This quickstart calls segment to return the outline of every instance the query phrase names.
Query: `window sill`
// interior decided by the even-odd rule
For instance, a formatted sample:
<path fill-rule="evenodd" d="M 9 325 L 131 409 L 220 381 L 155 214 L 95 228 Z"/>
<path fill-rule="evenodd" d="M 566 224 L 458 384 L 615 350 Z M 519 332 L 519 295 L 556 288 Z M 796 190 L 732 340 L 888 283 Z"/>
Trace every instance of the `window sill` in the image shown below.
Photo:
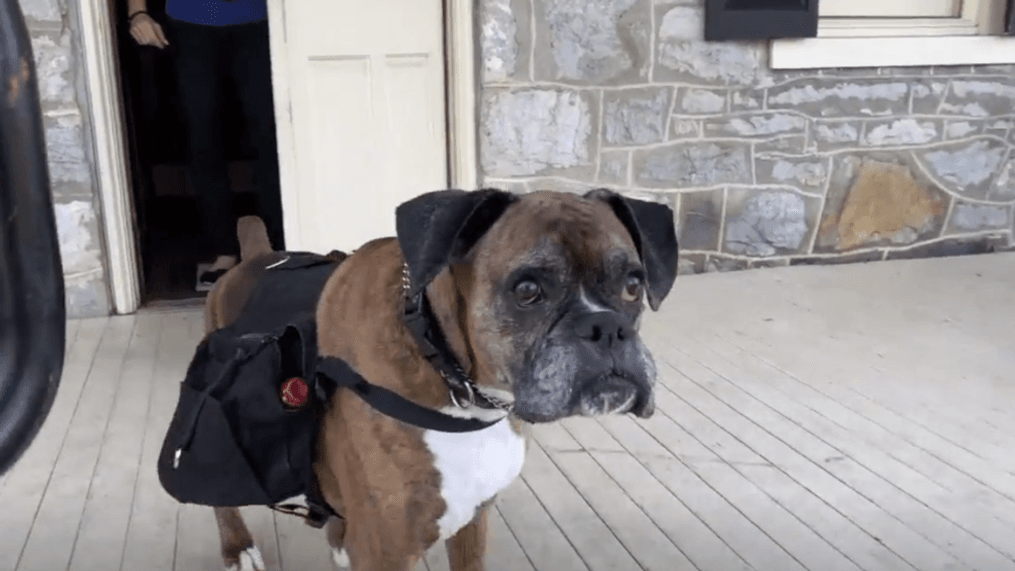
<path fill-rule="evenodd" d="M 770 41 L 770 68 L 775 69 L 794 69 L 919 66 L 974 65 L 1015 63 L 1015 37 L 985 36 L 914 36 L 910 37 L 833 37 L 797 39 L 779 39 Z"/>

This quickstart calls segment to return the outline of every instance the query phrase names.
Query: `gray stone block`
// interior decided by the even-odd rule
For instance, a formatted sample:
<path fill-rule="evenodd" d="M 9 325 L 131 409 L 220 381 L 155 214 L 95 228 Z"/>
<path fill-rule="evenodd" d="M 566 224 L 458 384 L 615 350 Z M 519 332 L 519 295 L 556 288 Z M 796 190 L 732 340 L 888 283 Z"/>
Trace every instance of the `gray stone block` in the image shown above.
<path fill-rule="evenodd" d="M 69 276 L 65 278 L 65 303 L 68 319 L 78 319 L 100 317 L 111 315 L 111 299 L 106 284 L 104 272 L 92 275 L 84 276 Z"/>
<path fill-rule="evenodd" d="M 971 255 L 1004 251 L 1010 247 L 1007 235 L 993 235 L 964 238 L 951 238 L 917 246 L 903 250 L 888 250 L 886 260 L 894 260 Z"/>
<path fill-rule="evenodd" d="M 858 80 L 826 79 L 805 78 L 768 89 L 767 106 L 770 110 L 787 109 L 817 117 L 905 115 L 908 111 L 910 90 L 908 83 L 898 79 Z"/>
<path fill-rule="evenodd" d="M 1006 146 L 991 139 L 985 139 L 950 145 L 916 153 L 921 162 L 939 180 L 949 185 L 950 190 L 967 197 L 981 199 L 985 198 L 1000 170 L 1007 151 Z"/>
<path fill-rule="evenodd" d="M 488 90 L 483 94 L 480 137 L 481 163 L 485 173 L 493 177 L 505 177 L 536 174 L 551 170 L 584 169 L 591 178 L 597 144 L 595 139 L 598 103 L 594 94 L 587 92 L 548 89 Z"/>
<path fill-rule="evenodd" d="M 36 20 L 46 22 L 61 22 L 63 6 L 60 0 L 18 0 L 24 16 L 27 20 Z"/>
<path fill-rule="evenodd" d="M 54 194 L 59 195 L 64 183 L 70 183 L 72 188 L 90 188 L 91 180 L 91 171 L 84 146 L 85 142 L 82 124 L 82 117 L 76 111 L 60 115 L 44 117 L 45 134 L 50 178 L 54 185 Z"/>
<path fill-rule="evenodd" d="M 611 85 L 643 81 L 648 78 L 651 28 L 649 14 L 650 0 L 534 0 L 536 26 L 535 75 L 537 80 L 564 81 L 592 85 Z"/>
<path fill-rule="evenodd" d="M 754 144 L 755 154 L 760 155 L 766 155 L 771 153 L 784 154 L 794 154 L 798 155 L 807 152 L 807 136 L 802 135 L 794 135 L 782 136 L 758 141 Z"/>
<path fill-rule="evenodd" d="M 41 102 L 45 109 L 72 106 L 76 106 L 73 70 L 74 55 L 71 48 L 70 33 L 48 32 L 36 32 L 31 38 Z"/>
<path fill-rule="evenodd" d="M 813 194 L 823 193 L 830 170 L 830 158 L 817 156 L 805 157 L 755 157 L 755 175 L 758 183 L 771 185 L 792 186 L 802 191 Z"/>
<path fill-rule="evenodd" d="M 995 136 L 1004 140 L 1012 130 L 1015 129 L 1015 120 L 1011 116 L 994 119 L 987 119 L 982 121 L 983 125 L 983 133 L 986 135 Z"/>
<path fill-rule="evenodd" d="M 860 252 L 835 256 L 808 256 L 792 258 L 789 262 L 790 266 L 831 265 L 857 263 L 865 263 L 883 260 L 884 254 L 884 250 L 871 250 Z"/>
<path fill-rule="evenodd" d="M 914 114 L 936 115 L 938 110 L 944 98 L 948 85 L 946 81 L 927 79 L 914 81 L 911 83 L 912 97 L 912 110 Z"/>
<path fill-rule="evenodd" d="M 603 115 L 603 136 L 607 145 L 635 145 L 656 143 L 664 141 L 666 136 L 666 121 L 671 104 L 672 90 L 668 87 L 654 87 L 608 91 L 604 92 Z"/>
<path fill-rule="evenodd" d="M 727 111 L 727 91 L 723 89 L 710 89 L 691 87 L 683 87 L 677 93 L 675 108 L 676 114 L 691 115 L 705 114 L 710 115 L 720 114 Z"/>
<path fill-rule="evenodd" d="M 719 237 L 725 192 L 722 188 L 708 191 L 681 193 L 677 224 L 678 242 L 682 249 L 695 250 L 716 251 L 719 247 Z"/>
<path fill-rule="evenodd" d="M 577 180 L 560 177 L 541 177 L 528 181 L 529 192 L 543 191 L 566 192 L 579 195 L 584 194 L 596 186 L 582 180 Z"/>
<path fill-rule="evenodd" d="M 480 8 L 481 25 L 480 38 L 482 61 L 482 78 L 484 82 L 493 82 L 514 79 L 525 80 L 529 78 L 529 54 L 531 47 L 531 16 L 530 3 L 526 0 L 482 0 Z"/>
<path fill-rule="evenodd" d="M 941 107 L 941 113 L 977 117 L 997 116 L 1010 114 L 1015 106 L 1015 80 L 1009 79 L 1004 79 L 982 78 L 984 79 L 956 79 L 951 82 L 945 101 Z"/>
<path fill-rule="evenodd" d="M 709 254 L 705 264 L 705 272 L 708 273 L 737 271 L 749 269 L 750 265 L 750 261 L 748 260 L 726 256 L 719 254 Z"/>
<path fill-rule="evenodd" d="M 619 186 L 626 186 L 628 183 L 628 175 L 631 151 L 623 150 L 615 151 L 605 150 L 601 152 L 600 160 L 599 173 L 597 178 L 597 182 L 603 184 Z"/>
<path fill-rule="evenodd" d="M 709 83 L 729 85 L 749 85 L 755 82 L 762 67 L 761 60 L 763 44 L 758 42 L 707 42 L 703 41 L 704 27 L 703 11 L 701 6 L 669 5 L 656 5 L 657 34 L 656 59 L 653 81 L 680 81 L 690 83 Z"/>
<path fill-rule="evenodd" d="M 483 178 L 482 188 L 493 188 L 515 193 L 520 194 L 531 192 L 526 182 L 517 180 L 507 179 L 498 179 L 487 177 Z"/>
<path fill-rule="evenodd" d="M 749 115 L 712 118 L 703 120 L 704 137 L 729 137 L 762 138 L 792 134 L 804 133 L 809 119 L 802 116 L 788 113 L 761 113 Z"/>
<path fill-rule="evenodd" d="M 699 120 L 674 117 L 671 119 L 670 140 L 692 139 L 701 137 L 701 125 Z"/>
<path fill-rule="evenodd" d="M 737 142 L 701 142 L 683 142 L 651 149 L 636 150 L 633 160 L 635 181 L 641 186 L 659 188 L 675 188 L 701 186 L 711 186 L 726 183 L 751 183 L 750 151 L 748 144 Z"/>
<path fill-rule="evenodd" d="M 1009 154 L 1009 157 L 1001 168 L 997 177 L 996 177 L 986 198 L 993 201 L 1004 202 L 1015 201 L 1015 155 Z"/>
<path fill-rule="evenodd" d="M 962 139 L 982 133 L 984 125 L 982 120 L 963 119 L 947 120 L 944 126 L 944 139 L 949 140 Z"/>
<path fill-rule="evenodd" d="M 816 219 L 819 199 L 788 191 L 758 191 L 747 189 L 730 189 L 727 196 L 725 233 L 723 248 L 724 252 L 755 257 L 763 257 L 799 253 L 805 248 L 813 225 L 809 222 Z"/>
<path fill-rule="evenodd" d="M 940 139 L 942 129 L 940 121 L 908 118 L 894 118 L 890 119 L 867 121 L 862 142 L 863 146 L 879 147 L 884 146 L 904 146 L 921 145 L 933 142 Z"/>
<path fill-rule="evenodd" d="M 857 146 L 863 129 L 861 122 L 855 121 L 843 121 L 815 120 L 812 130 L 812 136 L 818 150 L 830 150 Z"/>
<path fill-rule="evenodd" d="M 957 200 L 953 207 L 947 227 L 947 233 L 954 234 L 993 230 L 1005 230 L 1010 228 L 1012 224 L 1012 205 L 972 203 L 961 200 Z"/>
<path fill-rule="evenodd" d="M 755 259 L 750 261 L 749 269 L 759 269 L 785 267 L 790 264 L 790 258 L 774 258 L 772 259 Z"/>
<path fill-rule="evenodd" d="M 92 274 L 103 270 L 100 231 L 95 208 L 91 201 L 75 200 L 64 203 L 57 202 L 54 207 L 57 234 L 64 274 L 68 276 Z"/>
<path fill-rule="evenodd" d="M 700 274 L 705 272 L 705 266 L 707 254 L 690 253 L 688 254 L 681 252 L 678 261 L 678 276 Z"/>
<path fill-rule="evenodd" d="M 746 88 L 748 89 L 733 90 L 730 94 L 730 107 L 732 111 L 757 111 L 762 108 L 764 100 L 764 89 Z"/>

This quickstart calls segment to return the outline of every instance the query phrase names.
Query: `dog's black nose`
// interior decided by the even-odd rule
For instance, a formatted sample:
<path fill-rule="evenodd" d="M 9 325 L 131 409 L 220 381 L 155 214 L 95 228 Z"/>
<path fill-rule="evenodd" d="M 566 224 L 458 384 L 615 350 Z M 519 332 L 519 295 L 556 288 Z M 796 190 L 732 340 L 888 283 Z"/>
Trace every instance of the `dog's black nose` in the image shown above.
<path fill-rule="evenodd" d="M 625 320 L 619 314 L 612 312 L 597 312 L 581 315 L 575 322 L 576 335 L 582 339 L 605 351 L 615 348 L 617 344 L 623 343 L 632 337 L 633 329 L 625 324 Z"/>

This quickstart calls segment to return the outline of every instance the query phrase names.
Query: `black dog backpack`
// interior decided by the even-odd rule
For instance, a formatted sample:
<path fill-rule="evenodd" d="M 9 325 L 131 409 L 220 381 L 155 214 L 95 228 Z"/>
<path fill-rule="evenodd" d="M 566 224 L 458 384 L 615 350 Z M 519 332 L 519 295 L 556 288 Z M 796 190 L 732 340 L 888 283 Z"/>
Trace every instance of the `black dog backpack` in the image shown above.
<path fill-rule="evenodd" d="M 316 378 L 317 349 L 315 311 L 323 286 L 340 262 L 335 257 L 298 253 L 284 253 L 288 257 L 264 270 L 239 318 L 229 326 L 210 333 L 197 348 L 181 386 L 180 396 L 157 462 L 161 485 L 179 502 L 215 506 L 273 505 L 303 494 L 310 500 L 317 493 L 312 468 L 320 412 L 326 395 L 318 390 Z"/>

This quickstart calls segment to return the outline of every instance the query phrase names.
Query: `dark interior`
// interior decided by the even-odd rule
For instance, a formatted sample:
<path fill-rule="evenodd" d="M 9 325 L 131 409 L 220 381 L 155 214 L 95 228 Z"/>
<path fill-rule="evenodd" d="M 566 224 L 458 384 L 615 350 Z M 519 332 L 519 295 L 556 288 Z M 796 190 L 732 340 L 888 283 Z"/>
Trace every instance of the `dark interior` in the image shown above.
<path fill-rule="evenodd" d="M 118 0 L 116 6 L 117 38 L 127 137 L 129 174 L 133 188 L 139 250 L 142 270 L 142 304 L 203 298 L 205 294 L 196 290 L 197 263 L 213 261 L 200 224 L 194 191 L 186 171 L 186 136 L 182 113 L 176 93 L 176 83 L 170 53 L 154 47 L 138 45 L 128 32 L 126 1 Z M 254 204 L 253 160 L 257 155 L 245 132 L 239 105 L 226 105 L 223 134 L 238 214 L 252 213 Z M 165 0 L 149 0 L 147 9 L 150 15 L 160 23 L 165 23 Z M 226 102 L 234 97 L 226 93 Z"/>

